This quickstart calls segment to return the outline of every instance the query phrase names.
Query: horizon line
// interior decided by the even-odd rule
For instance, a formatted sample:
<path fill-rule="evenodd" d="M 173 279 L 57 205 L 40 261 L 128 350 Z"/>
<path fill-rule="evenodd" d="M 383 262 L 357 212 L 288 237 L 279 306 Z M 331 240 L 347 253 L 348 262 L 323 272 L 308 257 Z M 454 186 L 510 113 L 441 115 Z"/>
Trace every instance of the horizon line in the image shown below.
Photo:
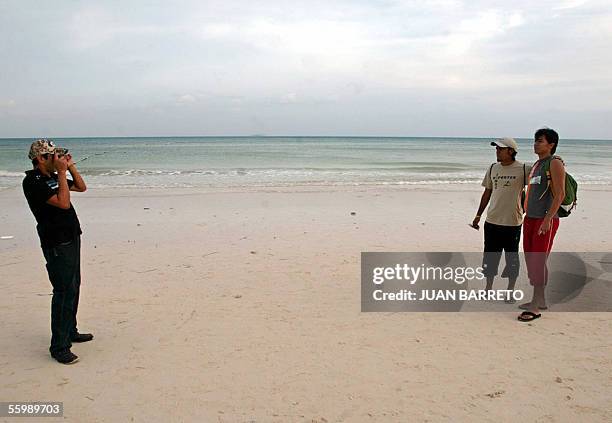
<path fill-rule="evenodd" d="M 351 135 L 272 135 L 255 134 L 251 135 L 174 135 L 120 136 L 63 136 L 41 137 L 0 137 L 0 140 L 33 140 L 41 138 L 58 139 L 98 139 L 105 138 L 128 139 L 141 138 L 139 139 L 156 138 L 350 138 L 373 139 L 412 139 L 417 138 L 440 139 L 481 139 L 485 140 L 502 138 L 499 136 L 494 137 L 488 136 L 393 136 L 363 135 L 359 136 Z M 560 137 L 561 140 L 608 141 L 612 141 L 612 138 L 564 138 Z M 531 140 L 531 137 L 512 137 L 519 140 Z"/>

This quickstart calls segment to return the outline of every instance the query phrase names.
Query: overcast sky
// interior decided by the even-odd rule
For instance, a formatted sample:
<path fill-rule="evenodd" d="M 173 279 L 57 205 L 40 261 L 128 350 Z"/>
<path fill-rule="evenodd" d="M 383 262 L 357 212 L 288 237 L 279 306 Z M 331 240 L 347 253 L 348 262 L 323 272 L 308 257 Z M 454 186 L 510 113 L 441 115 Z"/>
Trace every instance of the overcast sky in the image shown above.
<path fill-rule="evenodd" d="M 443 1 L 202 1 L 0 1 L 0 137 L 78 136 L 223 135 L 499 136 L 530 137 L 535 129 L 544 125 L 558 129 L 562 138 L 612 138 L 612 7 L 610 1 Z"/>

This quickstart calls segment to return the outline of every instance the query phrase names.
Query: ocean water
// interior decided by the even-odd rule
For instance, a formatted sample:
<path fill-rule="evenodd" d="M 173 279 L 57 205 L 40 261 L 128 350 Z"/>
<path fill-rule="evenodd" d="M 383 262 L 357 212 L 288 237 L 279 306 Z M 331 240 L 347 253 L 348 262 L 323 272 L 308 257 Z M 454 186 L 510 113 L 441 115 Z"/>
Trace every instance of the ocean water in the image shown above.
<path fill-rule="evenodd" d="M 86 159 L 77 165 L 90 186 L 101 188 L 124 187 L 151 188 L 174 187 L 254 187 L 370 185 L 463 184 L 479 184 L 489 165 L 495 161 L 495 150 L 490 145 L 490 139 L 473 138 L 276 137 L 153 137 L 149 138 L 55 138 L 56 144 L 69 148 L 75 160 Z M 562 140 L 556 153 L 566 160 L 566 168 L 582 184 L 612 185 L 612 140 Z M 32 168 L 26 154 L 33 139 L 0 139 L 0 189 L 9 189 L 20 185 L 24 170 Z M 530 163 L 536 160 L 530 139 L 519 139 L 519 160 Z"/>

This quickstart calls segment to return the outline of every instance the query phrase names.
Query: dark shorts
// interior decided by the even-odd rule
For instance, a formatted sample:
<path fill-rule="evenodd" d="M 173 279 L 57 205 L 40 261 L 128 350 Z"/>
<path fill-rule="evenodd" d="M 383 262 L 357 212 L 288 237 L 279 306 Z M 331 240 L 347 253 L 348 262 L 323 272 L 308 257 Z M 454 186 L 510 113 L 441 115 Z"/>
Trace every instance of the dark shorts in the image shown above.
<path fill-rule="evenodd" d="M 521 234 L 521 226 L 508 226 L 496 225 L 485 221 L 484 228 L 484 245 L 483 268 L 485 276 L 491 277 L 498 275 L 498 268 L 502 251 L 505 252 L 506 266 L 502 273 L 502 277 L 514 278 L 518 277 L 520 265 L 518 252 Z"/>

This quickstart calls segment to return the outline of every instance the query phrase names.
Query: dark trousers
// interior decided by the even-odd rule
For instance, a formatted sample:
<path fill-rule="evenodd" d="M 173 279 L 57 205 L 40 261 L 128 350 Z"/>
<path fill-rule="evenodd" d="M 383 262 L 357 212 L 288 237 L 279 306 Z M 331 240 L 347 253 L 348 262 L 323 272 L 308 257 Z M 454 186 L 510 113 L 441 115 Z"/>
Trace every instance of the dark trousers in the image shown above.
<path fill-rule="evenodd" d="M 501 277 L 517 278 L 519 273 L 520 263 L 518 251 L 521 234 L 521 226 L 508 226 L 496 225 L 485 221 L 484 228 L 484 243 L 483 272 L 486 277 L 495 277 L 498 273 L 498 268 L 502 251 L 505 251 L 506 265 Z"/>
<path fill-rule="evenodd" d="M 76 318 L 78 306 L 81 277 L 80 276 L 80 236 L 70 242 L 58 245 L 52 248 L 43 248 L 43 253 L 46 260 L 46 266 L 49 278 L 53 288 L 53 293 L 51 309 L 51 329 L 52 333 L 50 350 L 51 354 L 71 347 L 71 337 L 77 333 L 77 323 Z"/>

